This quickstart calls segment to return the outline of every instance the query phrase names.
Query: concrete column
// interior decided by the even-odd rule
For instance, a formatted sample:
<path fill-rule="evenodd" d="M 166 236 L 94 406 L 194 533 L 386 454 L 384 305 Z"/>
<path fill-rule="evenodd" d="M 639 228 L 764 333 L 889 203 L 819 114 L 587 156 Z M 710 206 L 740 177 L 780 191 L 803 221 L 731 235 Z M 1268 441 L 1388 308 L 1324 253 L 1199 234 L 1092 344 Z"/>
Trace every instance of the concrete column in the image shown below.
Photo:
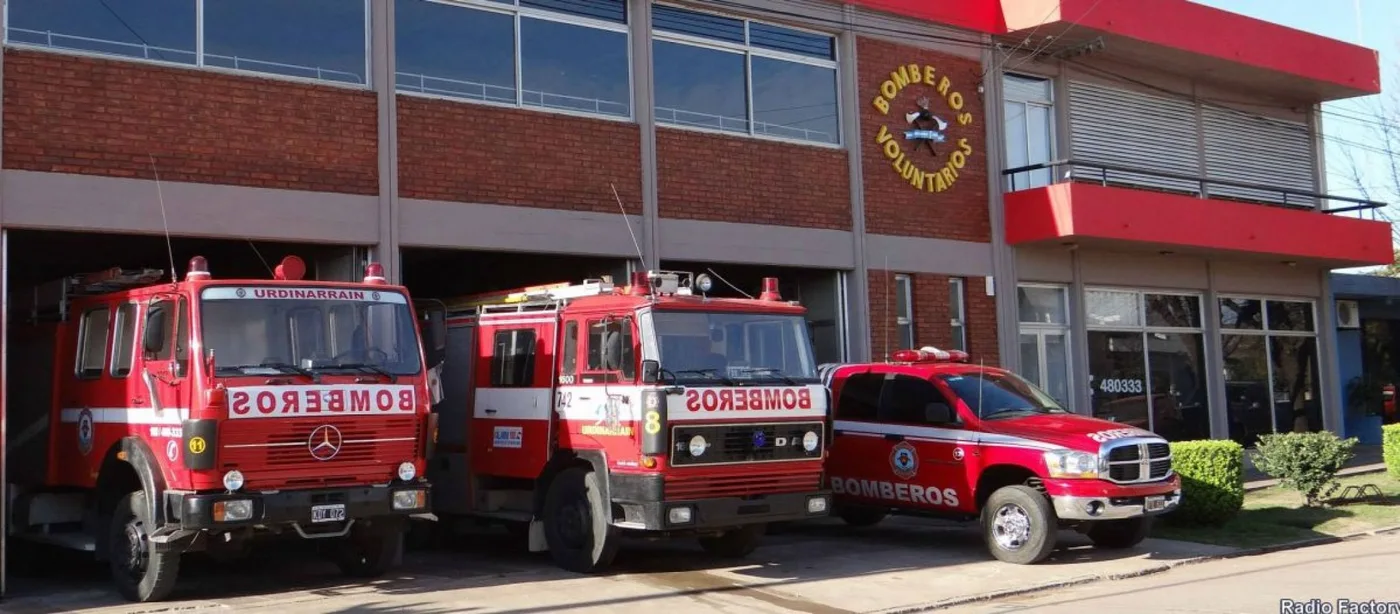
<path fill-rule="evenodd" d="M 1015 249 L 1006 243 L 1004 204 L 1005 181 L 1002 176 L 1005 149 L 1003 87 L 1001 72 L 987 70 L 997 64 L 998 52 L 989 46 L 982 51 L 982 62 L 987 76 L 981 84 L 986 128 L 986 156 L 993 273 L 995 296 L 998 350 L 1002 367 L 1014 371 L 1019 371 L 1028 367 L 1020 364 L 1019 337 L 1019 322 Z"/>
<path fill-rule="evenodd" d="M 1080 255 L 1077 249 L 1071 253 L 1072 273 L 1072 280 L 1069 291 L 1070 355 L 1072 363 L 1072 376 L 1075 380 L 1070 387 L 1073 408 L 1086 415 L 1093 415 L 1090 371 L 1087 347 L 1087 327 L 1084 288 Z"/>
<path fill-rule="evenodd" d="M 6 385 L 9 379 L 8 362 L 8 277 L 8 232 L 0 223 L 0 487 L 8 488 L 8 467 L 4 453 L 9 449 L 6 400 L 8 396 Z M 0 497 L 0 598 L 7 594 L 8 555 L 7 536 L 9 532 L 11 514 L 8 505 L 9 497 Z M 0 49 L 0 125 L 3 125 L 4 109 L 3 105 L 4 63 L 4 52 Z M 0 32 L 7 28 L 8 10 L 0 10 Z M 0 130 L 0 168 L 3 168 L 3 130 Z M 5 201 L 0 195 L 0 220 L 4 219 Z M 4 172 L 0 170 L 0 194 L 3 194 Z"/>
<path fill-rule="evenodd" d="M 845 5 L 843 9 L 844 27 L 838 38 L 838 63 L 841 68 L 840 119 L 848 157 L 848 174 L 850 186 L 854 269 L 848 277 L 845 318 L 847 339 L 847 360 L 856 362 L 871 360 L 870 308 L 869 303 L 870 290 L 865 245 L 866 240 L 860 115 L 861 98 L 859 89 L 856 25 L 858 10 L 853 5 Z"/>
<path fill-rule="evenodd" d="M 397 114 L 394 69 L 395 63 L 394 0 L 376 0 L 371 3 L 370 24 L 371 31 L 370 46 L 371 80 L 377 94 L 378 126 L 379 222 L 378 242 L 372 249 L 372 260 L 383 265 L 386 278 L 392 283 L 401 283 L 399 235 L 399 221 Z"/>
<path fill-rule="evenodd" d="M 1343 389 L 1338 361 L 1335 301 L 1329 270 L 1319 270 L 1322 290 L 1316 312 L 1317 348 L 1317 357 L 1320 383 L 1317 390 L 1322 406 L 1323 428 L 1341 436 L 1345 433 L 1344 416 Z"/>
<path fill-rule="evenodd" d="M 1220 324 L 1221 320 L 1219 300 L 1211 262 L 1207 260 L 1207 288 L 1204 294 L 1202 315 L 1204 327 L 1205 374 L 1207 387 L 1211 438 L 1216 439 L 1229 439 L 1228 400 L 1224 378 L 1223 353 L 1223 338 Z"/>
<path fill-rule="evenodd" d="M 642 210 L 643 214 L 642 235 L 639 239 L 645 262 L 641 263 L 641 269 L 660 268 L 658 168 L 657 161 L 656 130 L 654 107 L 654 76 L 652 46 L 651 0 L 628 0 L 628 18 L 631 35 L 633 76 L 632 81 L 634 116 L 640 130 L 640 157 L 642 188 Z M 626 283 L 623 277 L 618 283 Z"/>

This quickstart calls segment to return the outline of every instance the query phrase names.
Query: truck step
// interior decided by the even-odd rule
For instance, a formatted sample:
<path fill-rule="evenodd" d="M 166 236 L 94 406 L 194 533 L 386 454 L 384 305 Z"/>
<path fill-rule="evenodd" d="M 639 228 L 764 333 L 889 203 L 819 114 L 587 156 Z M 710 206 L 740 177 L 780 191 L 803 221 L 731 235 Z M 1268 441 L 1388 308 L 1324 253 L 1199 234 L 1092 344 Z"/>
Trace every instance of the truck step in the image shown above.
<path fill-rule="evenodd" d="M 52 545 L 67 549 L 89 552 L 95 552 L 95 540 L 93 536 L 80 532 L 47 533 L 27 531 L 13 534 L 14 538 Z"/>

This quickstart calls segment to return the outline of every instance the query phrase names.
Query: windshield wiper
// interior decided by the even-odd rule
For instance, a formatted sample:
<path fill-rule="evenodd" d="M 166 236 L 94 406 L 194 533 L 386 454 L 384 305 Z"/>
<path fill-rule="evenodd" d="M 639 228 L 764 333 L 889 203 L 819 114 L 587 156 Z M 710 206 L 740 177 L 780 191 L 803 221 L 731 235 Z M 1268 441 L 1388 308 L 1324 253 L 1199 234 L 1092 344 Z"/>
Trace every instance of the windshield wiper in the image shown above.
<path fill-rule="evenodd" d="M 989 419 L 997 417 L 1009 417 L 1013 415 L 1029 414 L 1035 415 L 1043 412 L 1038 410 L 1026 408 L 1001 408 L 984 414 L 982 419 Z"/>
<path fill-rule="evenodd" d="M 215 370 L 235 370 L 241 372 L 251 369 L 266 368 L 277 369 L 285 372 L 289 371 L 311 379 L 319 383 L 319 376 L 311 371 L 289 363 L 281 362 L 266 362 L 258 364 L 220 366 Z"/>
<path fill-rule="evenodd" d="M 697 369 L 679 370 L 672 372 L 677 375 L 687 373 L 692 373 L 702 375 L 707 375 L 723 382 L 727 385 L 735 385 L 735 382 L 721 373 L 718 369 Z"/>
<path fill-rule="evenodd" d="M 366 363 L 338 363 L 321 368 L 351 369 L 355 369 L 380 375 L 389 379 L 390 383 L 394 383 L 398 380 L 396 375 L 377 365 Z"/>
<path fill-rule="evenodd" d="M 769 367 L 745 367 L 736 369 L 741 373 L 750 374 L 754 374 L 763 373 L 775 376 L 790 385 L 796 385 L 797 383 L 794 379 L 788 376 L 780 369 Z"/>

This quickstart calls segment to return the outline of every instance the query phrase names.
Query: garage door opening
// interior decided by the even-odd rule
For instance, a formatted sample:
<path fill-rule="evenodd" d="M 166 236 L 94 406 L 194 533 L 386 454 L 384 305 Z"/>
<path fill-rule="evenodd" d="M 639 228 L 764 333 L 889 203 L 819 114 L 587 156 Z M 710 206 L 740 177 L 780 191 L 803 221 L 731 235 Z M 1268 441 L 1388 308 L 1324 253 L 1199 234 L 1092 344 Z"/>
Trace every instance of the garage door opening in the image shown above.
<path fill-rule="evenodd" d="M 662 269 L 688 272 L 696 275 L 707 273 L 716 279 L 710 295 L 731 298 L 753 298 L 761 294 L 763 277 L 774 277 L 778 278 L 780 294 L 784 300 L 798 301 L 808 310 L 807 318 L 817 363 L 844 361 L 848 354 L 846 341 L 845 272 L 826 269 L 680 261 L 663 261 Z"/>
<path fill-rule="evenodd" d="M 509 290 L 529 286 L 557 283 L 580 283 L 585 279 L 611 276 L 617 284 L 625 283 L 628 278 L 628 260 L 621 258 L 594 257 L 531 253 L 405 248 L 401 257 L 403 283 L 416 300 L 427 299 L 443 300 L 481 293 Z"/>
<path fill-rule="evenodd" d="M 5 237 L 5 359 L 3 403 L 5 483 L 8 487 L 3 518 L 8 530 L 3 538 L 10 581 L 5 583 L 6 594 L 31 593 L 82 576 L 93 582 L 104 582 L 101 565 L 86 575 L 65 564 L 45 565 L 40 561 L 65 560 L 86 570 L 96 545 L 91 526 L 85 526 L 81 502 L 69 507 L 70 496 L 55 499 L 49 473 L 50 418 L 55 407 L 124 407 L 144 396 L 139 385 L 123 392 L 118 381 L 100 377 L 84 381 L 84 391 L 76 391 L 71 383 L 55 391 L 52 385 L 55 353 L 72 351 L 77 344 L 73 313 L 66 315 L 66 325 L 55 327 L 63 313 L 57 309 L 62 292 L 48 291 L 64 278 L 121 269 L 137 287 L 170 281 L 172 261 L 177 275 L 183 280 L 192 257 L 203 256 L 214 279 L 246 278 L 270 279 L 274 268 L 288 255 L 297 255 L 305 264 L 304 280 L 362 280 L 365 247 L 176 237 L 167 241 L 163 235 L 127 235 L 24 230 L 6 230 Z M 103 361 L 96 374 L 119 368 L 109 349 L 91 353 Z M 111 346 L 111 337 L 121 332 L 109 321 L 101 325 L 111 330 L 101 338 Z M 68 464 L 68 479 L 82 472 L 82 464 Z M 109 283 L 96 291 L 117 288 Z M 80 501 L 85 491 L 75 490 Z"/>

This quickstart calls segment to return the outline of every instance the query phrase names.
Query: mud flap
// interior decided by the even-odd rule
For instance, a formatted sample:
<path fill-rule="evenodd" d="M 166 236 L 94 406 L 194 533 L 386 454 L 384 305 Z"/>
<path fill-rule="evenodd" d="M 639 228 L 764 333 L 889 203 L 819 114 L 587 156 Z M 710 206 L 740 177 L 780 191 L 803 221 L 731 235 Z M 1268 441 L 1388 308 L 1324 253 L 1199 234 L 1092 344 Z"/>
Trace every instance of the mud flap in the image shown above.
<path fill-rule="evenodd" d="M 529 552 L 542 552 L 548 550 L 547 542 L 543 522 L 533 518 L 529 523 L 528 528 L 528 548 Z"/>

